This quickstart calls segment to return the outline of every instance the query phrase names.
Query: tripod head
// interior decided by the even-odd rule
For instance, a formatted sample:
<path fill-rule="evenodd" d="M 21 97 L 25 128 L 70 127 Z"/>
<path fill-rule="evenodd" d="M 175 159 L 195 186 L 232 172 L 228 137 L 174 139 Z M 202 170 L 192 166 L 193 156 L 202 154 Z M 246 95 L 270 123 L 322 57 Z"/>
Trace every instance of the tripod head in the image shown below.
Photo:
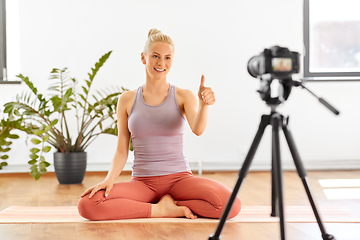
<path fill-rule="evenodd" d="M 264 49 L 259 55 L 253 57 L 248 61 L 247 68 L 248 72 L 251 76 L 260 80 L 260 88 L 258 91 L 261 97 L 270 107 L 275 108 L 282 103 L 287 100 L 291 92 L 293 86 L 297 87 L 300 86 L 308 91 L 337 116 L 339 112 L 327 102 L 323 99 L 318 97 L 304 85 L 303 81 L 294 81 L 292 78 L 292 74 L 299 73 L 300 67 L 300 55 L 298 52 L 290 51 L 287 47 L 274 46 L 268 49 Z M 278 97 L 272 97 L 271 90 L 271 84 L 274 79 L 280 80 L 279 81 Z"/>
<path fill-rule="evenodd" d="M 338 115 L 339 111 L 335 109 L 335 108 L 322 98 L 316 95 L 304 85 L 303 81 L 297 81 L 293 80 L 291 75 L 283 77 L 279 77 L 274 75 L 275 74 L 267 73 L 257 77 L 260 81 L 260 87 L 257 91 L 260 95 L 261 99 L 265 101 L 268 106 L 272 107 L 276 107 L 287 100 L 291 92 L 293 86 L 297 87 L 301 86 L 304 90 L 305 89 L 318 99 L 320 103 L 321 103 L 336 115 Z M 274 97 L 271 96 L 271 84 L 276 78 L 279 82 L 278 96 Z"/>
<path fill-rule="evenodd" d="M 293 81 L 291 76 L 287 76 L 286 78 L 279 78 L 274 76 L 273 74 L 268 73 L 266 74 L 260 75 L 257 77 L 260 81 L 260 87 L 258 91 L 260 95 L 261 99 L 265 101 L 267 105 L 276 106 L 280 105 L 282 103 L 287 100 L 291 92 L 292 85 L 292 81 Z M 273 97 L 271 96 L 272 88 L 271 90 L 271 85 L 274 79 L 278 79 L 279 81 L 278 97 Z"/>

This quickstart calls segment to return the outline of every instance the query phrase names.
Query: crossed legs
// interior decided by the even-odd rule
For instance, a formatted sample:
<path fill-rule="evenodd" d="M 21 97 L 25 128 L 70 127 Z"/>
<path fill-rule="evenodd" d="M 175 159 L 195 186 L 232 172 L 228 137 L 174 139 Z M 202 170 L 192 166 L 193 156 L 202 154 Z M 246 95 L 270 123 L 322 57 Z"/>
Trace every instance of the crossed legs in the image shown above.
<path fill-rule="evenodd" d="M 116 183 L 108 196 L 104 197 L 104 191 L 98 191 L 90 200 L 87 195 L 80 199 L 78 205 L 79 214 L 86 218 L 92 220 L 109 220 L 156 217 L 179 217 L 196 218 L 196 216 L 210 218 L 220 218 L 223 210 L 231 194 L 231 190 L 222 184 L 210 179 L 194 176 L 188 172 L 184 172 L 164 176 L 144 177 L 135 177 L 130 182 Z M 241 204 L 239 197 L 234 202 L 230 218 L 234 217 L 240 212 Z"/>

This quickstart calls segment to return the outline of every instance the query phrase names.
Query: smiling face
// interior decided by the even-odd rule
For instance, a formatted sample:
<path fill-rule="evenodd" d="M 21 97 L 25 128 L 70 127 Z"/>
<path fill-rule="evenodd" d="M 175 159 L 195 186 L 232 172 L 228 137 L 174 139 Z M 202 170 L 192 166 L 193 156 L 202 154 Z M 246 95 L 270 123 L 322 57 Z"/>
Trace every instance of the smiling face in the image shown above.
<path fill-rule="evenodd" d="M 146 69 L 147 78 L 154 79 L 166 79 L 166 75 L 167 75 L 171 68 L 174 55 L 174 52 L 172 47 L 169 43 L 157 42 L 152 44 L 147 53 L 141 53 L 141 59 Z"/>

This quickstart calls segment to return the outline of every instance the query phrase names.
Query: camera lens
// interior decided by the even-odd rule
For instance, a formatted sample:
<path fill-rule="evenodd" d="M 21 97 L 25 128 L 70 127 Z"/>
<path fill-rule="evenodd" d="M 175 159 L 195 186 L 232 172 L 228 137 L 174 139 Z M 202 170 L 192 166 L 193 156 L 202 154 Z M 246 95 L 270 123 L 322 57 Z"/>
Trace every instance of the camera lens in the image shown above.
<path fill-rule="evenodd" d="M 258 75 L 261 75 L 259 74 L 260 60 L 260 56 L 256 56 L 252 57 L 248 62 L 247 67 L 248 72 L 252 77 L 257 78 Z"/>

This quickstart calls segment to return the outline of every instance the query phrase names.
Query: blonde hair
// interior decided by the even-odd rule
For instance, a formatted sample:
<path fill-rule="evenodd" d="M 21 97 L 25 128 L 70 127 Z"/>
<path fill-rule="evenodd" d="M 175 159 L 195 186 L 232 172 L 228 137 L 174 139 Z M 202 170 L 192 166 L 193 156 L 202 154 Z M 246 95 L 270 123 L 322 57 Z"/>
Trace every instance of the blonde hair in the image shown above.
<path fill-rule="evenodd" d="M 145 44 L 143 53 L 146 54 L 152 45 L 153 44 L 157 42 L 161 42 L 170 44 L 174 51 L 174 44 L 172 39 L 168 36 L 164 34 L 159 30 L 155 28 L 154 28 L 150 30 L 148 34 L 148 38 Z"/>

